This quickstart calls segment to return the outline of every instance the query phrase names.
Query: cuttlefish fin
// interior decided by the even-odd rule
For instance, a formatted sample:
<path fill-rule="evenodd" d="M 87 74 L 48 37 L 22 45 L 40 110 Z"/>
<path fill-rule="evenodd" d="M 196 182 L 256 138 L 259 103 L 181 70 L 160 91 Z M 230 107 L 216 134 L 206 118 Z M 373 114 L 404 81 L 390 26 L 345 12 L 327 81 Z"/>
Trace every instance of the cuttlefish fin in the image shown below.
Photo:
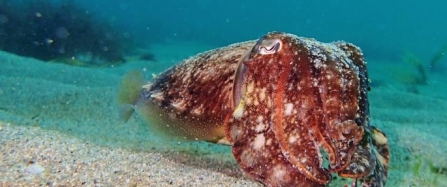
<path fill-rule="evenodd" d="M 126 121 L 131 117 L 135 110 L 135 105 L 139 98 L 141 93 L 142 87 L 146 82 L 146 79 L 142 72 L 138 70 L 131 70 L 126 72 L 121 81 L 118 88 L 118 92 L 116 98 L 119 110 L 120 118 Z"/>

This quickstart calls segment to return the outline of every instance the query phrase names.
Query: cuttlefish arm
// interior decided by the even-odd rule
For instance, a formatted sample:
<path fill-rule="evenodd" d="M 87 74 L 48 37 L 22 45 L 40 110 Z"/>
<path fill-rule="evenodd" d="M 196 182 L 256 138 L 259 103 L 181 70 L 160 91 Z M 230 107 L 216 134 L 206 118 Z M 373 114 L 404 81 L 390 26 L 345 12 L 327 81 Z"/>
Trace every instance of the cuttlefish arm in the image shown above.
<path fill-rule="evenodd" d="M 369 121 L 369 112 L 366 94 L 368 88 L 365 64 L 360 52 L 355 46 L 342 42 L 324 44 L 311 39 L 297 37 L 293 35 L 281 33 L 270 33 L 260 39 L 250 52 L 243 59 L 239 65 L 235 78 L 233 98 L 234 112 L 227 116 L 226 125 L 227 138 L 233 145 L 233 153 L 236 159 L 243 169 L 257 179 L 270 186 L 284 186 L 291 185 L 291 178 L 298 177 L 302 182 L 299 186 L 316 186 L 328 184 L 331 180 L 331 172 L 337 172 L 344 177 L 367 179 L 375 168 L 376 157 L 373 153 L 369 142 L 361 141 L 365 139 L 371 140 Z M 330 166 L 329 170 L 324 167 L 320 147 L 326 152 L 329 158 Z M 379 183 L 385 179 L 381 178 L 372 180 Z"/>
<path fill-rule="evenodd" d="M 286 52 L 289 44 L 284 38 L 273 38 L 262 37 L 240 64 L 236 76 L 234 89 L 242 92 L 233 94 L 234 98 L 235 110 L 227 119 L 227 137 L 233 144 L 233 154 L 243 170 L 250 174 L 251 176 L 269 186 L 322 186 L 331 180 L 331 174 L 323 167 L 318 145 L 307 127 L 299 125 L 297 119 L 287 118 L 291 113 L 292 107 L 289 102 L 283 102 L 290 98 L 283 93 L 288 89 L 290 66 L 291 62 L 286 60 L 293 54 Z M 288 147 L 282 145 L 283 141 L 293 141 L 295 145 Z M 286 138 L 286 134 L 294 134 L 295 137 Z M 289 124 L 285 130 L 285 124 Z M 284 134 L 283 130 L 289 131 Z M 297 154 L 291 155 L 292 151 Z"/>

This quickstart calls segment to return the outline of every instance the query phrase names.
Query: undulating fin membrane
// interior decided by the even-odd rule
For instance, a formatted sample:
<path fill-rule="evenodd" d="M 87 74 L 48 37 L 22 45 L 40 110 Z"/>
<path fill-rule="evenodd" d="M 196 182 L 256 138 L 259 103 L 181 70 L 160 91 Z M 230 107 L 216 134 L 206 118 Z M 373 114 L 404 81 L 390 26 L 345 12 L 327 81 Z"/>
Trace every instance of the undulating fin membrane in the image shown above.
<path fill-rule="evenodd" d="M 120 83 L 116 99 L 118 104 L 120 117 L 125 121 L 127 121 L 133 113 L 134 111 L 134 105 L 137 101 L 139 99 L 143 84 L 144 85 L 146 81 L 146 80 L 142 72 L 138 70 L 130 70 L 124 75 Z"/>

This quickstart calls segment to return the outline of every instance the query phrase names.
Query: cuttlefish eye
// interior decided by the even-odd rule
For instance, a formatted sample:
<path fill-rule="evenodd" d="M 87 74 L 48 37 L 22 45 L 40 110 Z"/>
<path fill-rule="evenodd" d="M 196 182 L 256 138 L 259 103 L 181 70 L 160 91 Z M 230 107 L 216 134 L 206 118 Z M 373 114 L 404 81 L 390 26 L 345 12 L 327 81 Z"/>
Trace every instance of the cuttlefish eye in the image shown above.
<path fill-rule="evenodd" d="M 235 78 L 233 84 L 233 107 L 236 108 L 239 104 L 242 98 L 243 94 L 243 85 L 245 81 L 247 70 L 248 72 L 248 66 L 247 68 L 246 63 L 251 61 L 255 53 L 262 55 L 274 54 L 280 51 L 282 43 L 280 39 L 270 39 L 262 38 L 257 41 L 257 42 L 253 48 L 247 55 L 243 57 L 239 63 L 238 67 L 235 74 Z"/>
<path fill-rule="evenodd" d="M 281 40 L 277 39 L 260 39 L 262 40 L 258 41 L 256 49 L 258 54 L 264 55 L 273 54 L 277 53 L 281 48 Z"/>

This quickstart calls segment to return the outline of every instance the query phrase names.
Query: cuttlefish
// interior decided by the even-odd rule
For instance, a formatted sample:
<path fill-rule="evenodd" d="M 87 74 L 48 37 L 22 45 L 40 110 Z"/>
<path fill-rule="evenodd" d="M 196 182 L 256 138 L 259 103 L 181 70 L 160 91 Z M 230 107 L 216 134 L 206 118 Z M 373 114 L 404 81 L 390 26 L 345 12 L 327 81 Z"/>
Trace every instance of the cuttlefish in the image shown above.
<path fill-rule="evenodd" d="M 368 96 L 369 86 L 367 68 L 361 50 L 353 44 L 342 42 L 323 43 L 315 40 L 281 32 L 271 32 L 256 41 L 242 42 L 198 54 L 181 62 L 160 74 L 147 83 L 140 71 L 130 71 L 123 78 L 118 95 L 118 102 L 122 117 L 127 120 L 134 111 L 157 131 L 169 136 L 173 136 L 188 140 L 198 140 L 230 145 L 235 159 L 243 171 L 256 180 L 268 186 L 324 186 L 330 183 L 333 175 L 353 179 L 352 186 L 385 186 L 388 171 L 389 149 L 385 134 L 370 124 Z"/>

